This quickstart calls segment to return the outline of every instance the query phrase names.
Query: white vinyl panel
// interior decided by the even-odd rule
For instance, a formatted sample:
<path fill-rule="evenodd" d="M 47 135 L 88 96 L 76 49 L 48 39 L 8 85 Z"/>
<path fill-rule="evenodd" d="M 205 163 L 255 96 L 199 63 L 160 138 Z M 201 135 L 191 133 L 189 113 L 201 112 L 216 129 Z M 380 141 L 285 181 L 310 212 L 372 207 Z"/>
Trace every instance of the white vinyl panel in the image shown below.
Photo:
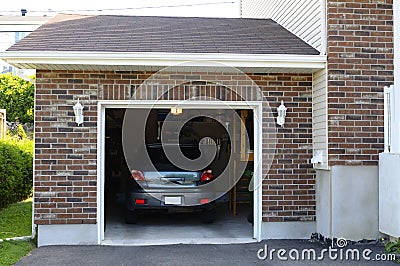
<path fill-rule="evenodd" d="M 324 129 L 322 127 L 318 129 L 316 129 L 317 133 L 321 133 L 319 135 L 314 138 L 314 142 L 317 143 L 319 143 L 324 144 L 326 140 L 324 136 L 323 137 L 323 133 Z"/>
<path fill-rule="evenodd" d="M 314 16 L 312 10 L 310 10 L 304 14 L 304 19 L 303 23 L 297 23 L 293 25 L 290 29 L 292 29 L 292 31 L 297 32 L 298 35 L 303 36 L 308 40 L 310 41 L 315 34 L 318 35 L 319 32 L 320 34 L 320 30 L 318 26 L 317 28 L 317 22 L 318 24 L 320 19 L 316 16 Z"/>
<path fill-rule="evenodd" d="M 322 50 L 321 44 L 322 32 L 322 23 L 321 19 L 322 9 L 320 0 L 304 0 L 300 1 L 296 0 L 267 0 L 263 1 L 257 0 L 242 0 L 242 9 L 241 11 L 242 17 L 259 18 L 268 18 L 272 19 L 284 27 L 316 49 L 320 51 Z"/>
<path fill-rule="evenodd" d="M 313 100 L 313 108 L 315 108 L 315 110 L 325 109 L 324 104 L 325 103 L 327 98 L 326 99 L 326 95 L 326 94 L 319 97 L 315 97 Z"/>
<path fill-rule="evenodd" d="M 315 89 L 313 92 L 313 99 L 314 97 L 313 105 L 315 105 L 321 101 L 326 100 L 326 91 L 325 93 L 323 89 Z"/>
<path fill-rule="evenodd" d="M 315 116 L 314 115 L 313 120 L 315 127 L 315 129 L 318 129 L 322 127 L 320 126 L 324 123 L 326 123 L 326 117 L 323 115 L 319 116 Z"/>
<path fill-rule="evenodd" d="M 321 164 L 315 165 L 315 167 L 320 168 L 328 168 L 328 144 L 327 111 L 327 99 L 326 76 L 326 69 L 322 70 L 318 71 L 313 74 L 313 86 L 312 90 L 313 94 L 312 98 L 313 104 L 313 109 L 312 113 L 313 121 L 313 147 L 314 153 L 317 151 L 323 151 L 323 163 Z"/>
<path fill-rule="evenodd" d="M 326 94 L 325 87 L 319 88 L 318 89 L 315 85 L 314 87 L 313 93 L 313 97 L 315 101 L 313 101 L 313 104 L 315 104 L 315 103 L 320 101 L 324 99 L 326 99 Z"/>
<path fill-rule="evenodd" d="M 322 116 L 326 115 L 326 108 L 318 108 L 320 109 L 313 108 L 313 118 L 317 116 Z"/>
<path fill-rule="evenodd" d="M 313 115 L 314 119 L 316 117 L 325 116 L 326 114 L 326 108 L 322 107 L 320 107 L 324 105 L 322 101 L 319 104 L 313 105 L 313 111 L 314 111 Z"/>

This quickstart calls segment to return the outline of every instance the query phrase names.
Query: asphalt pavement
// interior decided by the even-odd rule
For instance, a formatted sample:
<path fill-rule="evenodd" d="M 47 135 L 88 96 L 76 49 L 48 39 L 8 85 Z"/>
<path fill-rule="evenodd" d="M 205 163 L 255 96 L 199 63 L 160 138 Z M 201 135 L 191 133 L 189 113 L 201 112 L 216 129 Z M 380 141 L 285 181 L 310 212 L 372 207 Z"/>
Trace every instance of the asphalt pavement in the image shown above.
<path fill-rule="evenodd" d="M 334 247 L 309 240 L 267 240 L 259 243 L 218 245 L 192 245 L 188 244 L 182 245 L 144 246 L 53 246 L 40 247 L 34 250 L 15 265 L 43 266 L 48 265 L 54 266 L 59 265 L 65 266 L 102 265 L 200 265 L 315 265 L 399 265 L 392 261 L 385 261 L 377 260 L 385 257 L 383 244 L 353 244 L 342 248 Z"/>

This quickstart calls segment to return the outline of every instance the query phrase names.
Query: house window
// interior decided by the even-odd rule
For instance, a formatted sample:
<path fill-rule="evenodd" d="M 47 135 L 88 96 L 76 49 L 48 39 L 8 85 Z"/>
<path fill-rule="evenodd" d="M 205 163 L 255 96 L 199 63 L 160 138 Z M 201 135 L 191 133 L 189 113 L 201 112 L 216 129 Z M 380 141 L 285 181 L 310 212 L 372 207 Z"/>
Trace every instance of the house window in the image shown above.
<path fill-rule="evenodd" d="M 15 32 L 15 43 L 19 42 L 19 41 L 27 35 L 27 32 Z"/>

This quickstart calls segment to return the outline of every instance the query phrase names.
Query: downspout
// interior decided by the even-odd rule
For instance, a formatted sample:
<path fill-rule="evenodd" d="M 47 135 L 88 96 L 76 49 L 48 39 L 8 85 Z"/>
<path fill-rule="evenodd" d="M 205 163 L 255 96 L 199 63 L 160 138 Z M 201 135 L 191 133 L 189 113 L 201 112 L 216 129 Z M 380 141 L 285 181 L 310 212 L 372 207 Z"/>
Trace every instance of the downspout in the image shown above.
<path fill-rule="evenodd" d="M 400 57 L 399 52 L 400 54 L 400 2 L 397 0 L 393 2 L 393 32 L 394 40 L 393 38 L 394 46 L 394 85 L 393 94 L 394 102 L 393 111 L 394 121 L 391 132 L 391 136 L 400 136 L 400 62 L 399 64 Z M 392 138 L 391 152 L 396 153 L 400 153 L 400 138 L 396 137 Z"/>
<path fill-rule="evenodd" d="M 33 186 L 32 195 L 32 229 L 31 238 L 32 240 L 36 238 L 38 226 L 35 223 L 35 216 L 34 218 L 35 212 L 35 170 L 36 169 L 35 164 L 36 152 L 34 148 L 33 153 L 33 169 L 32 188 Z M 36 108 L 34 108 L 34 117 L 37 117 Z M 35 148 L 35 138 L 33 138 L 33 144 Z M 36 92 L 36 81 L 35 83 L 35 94 Z M 37 71 L 38 70 L 35 70 L 35 76 Z"/>
<path fill-rule="evenodd" d="M 327 19 L 327 0 L 320 0 L 321 14 L 320 16 L 321 20 L 321 44 L 320 55 L 327 55 L 327 45 L 328 47 L 327 40 L 327 24 L 328 26 Z M 328 238 L 333 240 L 333 209 L 332 211 L 333 205 L 333 197 L 332 192 L 333 190 L 332 185 L 333 187 L 332 180 L 332 174 L 330 170 L 329 172 L 329 228 L 329 234 Z M 328 64 L 326 63 L 325 68 L 326 72 L 326 76 L 325 85 L 327 91 L 328 89 Z M 328 170 L 329 168 L 329 148 L 327 148 L 327 158 Z M 326 119 L 326 127 L 328 130 L 328 119 Z M 326 107 L 328 104 L 328 98 L 326 98 Z"/>

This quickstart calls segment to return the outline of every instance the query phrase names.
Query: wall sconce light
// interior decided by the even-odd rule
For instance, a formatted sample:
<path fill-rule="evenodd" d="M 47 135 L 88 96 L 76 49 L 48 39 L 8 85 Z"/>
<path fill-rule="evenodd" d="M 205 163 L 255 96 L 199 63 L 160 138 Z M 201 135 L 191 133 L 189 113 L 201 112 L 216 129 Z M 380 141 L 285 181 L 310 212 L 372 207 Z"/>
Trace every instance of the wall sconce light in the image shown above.
<path fill-rule="evenodd" d="M 277 109 L 278 113 L 277 120 L 277 124 L 281 126 L 282 128 L 285 123 L 285 121 L 286 113 L 287 109 L 283 103 L 283 99 L 281 102 L 281 104 Z"/>
<path fill-rule="evenodd" d="M 78 125 L 78 126 L 83 123 L 84 118 L 83 117 L 83 108 L 84 108 L 79 101 L 79 98 L 78 101 L 73 107 L 74 114 L 75 116 L 75 120 Z"/>
<path fill-rule="evenodd" d="M 170 111 L 172 115 L 181 115 L 183 111 L 182 108 L 178 108 L 173 107 Z"/>

